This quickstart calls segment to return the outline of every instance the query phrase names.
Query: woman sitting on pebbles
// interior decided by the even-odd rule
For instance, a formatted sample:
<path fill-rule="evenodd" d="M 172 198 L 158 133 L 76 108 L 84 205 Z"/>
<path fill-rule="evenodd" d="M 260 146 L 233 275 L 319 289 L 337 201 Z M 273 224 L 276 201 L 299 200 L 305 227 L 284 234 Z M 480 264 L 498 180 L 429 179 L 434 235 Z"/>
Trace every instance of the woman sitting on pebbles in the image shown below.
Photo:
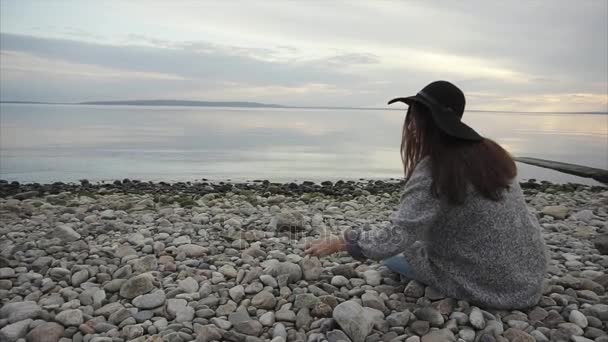
<path fill-rule="evenodd" d="M 495 142 L 481 136 L 461 121 L 465 105 L 465 98 L 461 90 L 449 82 L 439 81 L 428 85 L 415 96 L 392 99 L 389 104 L 399 101 L 409 105 L 403 128 L 401 154 L 407 180 L 400 204 L 388 225 L 369 230 L 347 230 L 342 238 L 318 240 L 306 245 L 305 254 L 322 257 L 344 250 L 357 259 L 369 258 L 382 261 L 388 268 L 410 279 L 415 279 L 432 287 L 450 297 L 468 300 L 478 305 L 502 309 L 526 308 L 535 305 L 540 298 L 546 267 L 546 251 L 537 220 L 528 210 L 520 187 L 516 179 L 516 165 L 508 153 Z"/>

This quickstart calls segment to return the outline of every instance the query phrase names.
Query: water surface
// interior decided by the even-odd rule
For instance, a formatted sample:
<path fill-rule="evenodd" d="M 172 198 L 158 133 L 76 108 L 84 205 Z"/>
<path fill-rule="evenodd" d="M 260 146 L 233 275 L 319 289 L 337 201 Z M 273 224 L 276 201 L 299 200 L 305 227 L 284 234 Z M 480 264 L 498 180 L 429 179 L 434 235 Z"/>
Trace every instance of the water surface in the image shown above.
<path fill-rule="evenodd" d="M 0 178 L 25 182 L 77 181 L 85 178 L 93 181 L 129 178 L 142 180 L 169 181 L 206 179 L 219 180 L 231 179 L 237 181 L 259 179 L 281 181 L 402 177 L 399 153 L 401 126 L 405 111 L 302 109 L 272 109 L 116 106 L 0 104 Z M 471 112 L 465 114 L 465 121 L 485 136 L 493 138 L 514 155 L 541 158 L 608 169 L 608 115 L 574 114 L 543 114 Z M 593 181 L 519 163 L 519 179 L 537 178 L 557 182 L 597 183 Z"/>

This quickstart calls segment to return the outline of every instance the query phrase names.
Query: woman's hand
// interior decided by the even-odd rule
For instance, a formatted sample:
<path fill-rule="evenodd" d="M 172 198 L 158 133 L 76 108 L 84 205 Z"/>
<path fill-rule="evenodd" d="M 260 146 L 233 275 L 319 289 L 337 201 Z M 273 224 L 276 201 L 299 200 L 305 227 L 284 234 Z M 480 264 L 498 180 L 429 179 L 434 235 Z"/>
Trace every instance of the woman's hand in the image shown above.
<path fill-rule="evenodd" d="M 343 239 L 338 237 L 329 237 L 320 239 L 305 243 L 304 249 L 305 247 L 305 254 L 318 257 L 322 257 L 330 255 L 341 251 L 345 251 L 346 249 L 345 243 Z"/>

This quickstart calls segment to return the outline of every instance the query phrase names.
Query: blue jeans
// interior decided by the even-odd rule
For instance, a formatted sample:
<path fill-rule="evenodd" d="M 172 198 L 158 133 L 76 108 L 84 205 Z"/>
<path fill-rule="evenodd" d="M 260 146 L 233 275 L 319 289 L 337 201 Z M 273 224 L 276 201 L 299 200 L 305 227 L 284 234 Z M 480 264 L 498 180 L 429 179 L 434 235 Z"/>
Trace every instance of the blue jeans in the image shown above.
<path fill-rule="evenodd" d="M 401 275 L 406 278 L 410 280 L 415 280 L 416 278 L 415 274 L 412 268 L 403 254 L 398 254 L 394 256 L 383 260 L 382 263 L 392 271 Z"/>

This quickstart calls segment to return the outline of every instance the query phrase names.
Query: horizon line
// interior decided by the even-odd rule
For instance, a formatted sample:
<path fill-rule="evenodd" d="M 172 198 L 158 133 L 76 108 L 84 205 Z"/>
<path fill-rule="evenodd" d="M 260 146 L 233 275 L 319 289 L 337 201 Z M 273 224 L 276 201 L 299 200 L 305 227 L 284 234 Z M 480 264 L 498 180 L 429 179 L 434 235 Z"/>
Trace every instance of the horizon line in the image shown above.
<path fill-rule="evenodd" d="M 376 107 L 359 107 L 337 106 L 299 106 L 285 105 L 247 101 L 214 101 L 192 100 L 158 99 L 149 99 L 147 100 L 121 100 L 99 101 L 67 102 L 27 101 L 0 100 L 0 103 L 15 104 L 38 104 L 61 105 L 101 105 L 114 106 L 118 105 L 131 106 L 170 106 L 193 107 L 228 107 L 251 108 L 297 109 L 323 109 L 346 110 L 381 110 L 400 111 L 404 108 Z M 608 114 L 608 111 L 528 111 L 508 110 L 474 109 L 467 109 L 466 112 L 486 112 L 509 113 L 551 114 Z M 172 104 L 153 103 L 143 104 L 143 102 L 163 102 L 161 101 L 172 102 L 176 102 Z"/>

